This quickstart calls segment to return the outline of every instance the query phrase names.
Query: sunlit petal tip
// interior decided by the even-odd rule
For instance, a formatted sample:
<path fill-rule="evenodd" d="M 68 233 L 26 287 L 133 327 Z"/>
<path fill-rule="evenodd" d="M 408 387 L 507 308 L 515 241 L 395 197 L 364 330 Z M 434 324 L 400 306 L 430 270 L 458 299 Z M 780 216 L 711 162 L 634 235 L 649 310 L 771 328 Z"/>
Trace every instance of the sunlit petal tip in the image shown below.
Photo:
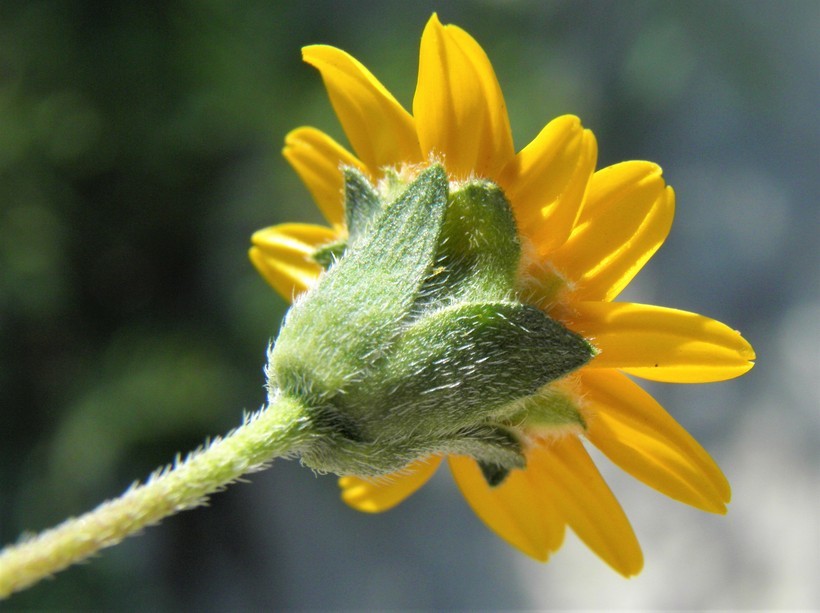
<path fill-rule="evenodd" d="M 518 213 L 536 212 L 542 206 L 549 204 L 556 194 L 560 193 L 571 169 L 576 163 L 583 130 L 579 118 L 572 115 L 565 115 L 554 119 L 544 126 L 537 136 L 512 159 L 499 174 L 498 181 L 505 189 Z M 522 202 L 530 192 L 538 198 L 534 203 Z M 552 175 L 544 178 L 544 174 Z"/>
<path fill-rule="evenodd" d="M 576 223 L 591 176 L 594 171 L 597 149 L 591 132 L 583 129 L 579 119 L 571 115 L 566 115 L 549 122 L 533 140 L 505 168 L 498 180 L 507 192 L 521 233 L 531 242 L 540 256 L 545 256 L 566 241 Z"/>
<path fill-rule="evenodd" d="M 584 129 L 583 136 L 584 134 L 584 144 L 582 160 L 587 160 L 586 166 L 590 166 L 594 169 L 597 163 L 598 157 L 598 150 L 597 139 L 592 131 L 588 129 Z"/>
<path fill-rule="evenodd" d="M 437 12 L 434 11 L 431 15 L 426 24 L 424 31 L 428 28 L 435 27 L 441 28 L 442 26 L 441 22 L 438 16 Z"/>
<path fill-rule="evenodd" d="M 629 565 L 625 566 L 621 569 L 615 568 L 624 578 L 629 578 L 634 577 L 640 574 L 643 569 L 644 565 L 644 560 L 642 552 L 641 552 L 640 556 L 635 560 L 629 563 Z"/>
<path fill-rule="evenodd" d="M 309 258 L 317 248 L 333 241 L 337 235 L 329 228 L 313 224 L 297 223 L 286 223 L 261 229 L 253 233 L 251 237 L 252 244 L 265 250 L 280 251 L 284 254 L 292 254 L 301 259 Z"/>
<path fill-rule="evenodd" d="M 324 132 L 311 127 L 300 127 L 286 134 L 283 155 L 297 173 L 311 194 L 326 219 L 338 230 L 342 230 L 344 218 L 343 203 L 343 178 L 340 168 L 344 166 L 354 167 L 365 173 L 365 168 L 359 160 Z"/>
<path fill-rule="evenodd" d="M 655 174 L 660 189 L 649 193 L 649 197 L 655 194 L 654 201 L 641 201 L 639 196 L 625 200 L 617 209 L 613 207 L 608 211 L 603 211 L 597 220 L 589 222 L 586 233 L 586 245 L 590 247 L 588 254 L 597 250 L 598 256 L 588 259 L 589 265 L 581 275 L 575 278 L 578 288 L 575 299 L 613 301 L 639 272 L 666 240 L 673 222 L 675 209 L 674 192 L 670 186 L 664 186 L 661 174 Z M 581 248 L 583 240 L 579 236 L 575 248 Z M 580 263 L 577 259 L 574 264 L 580 274 Z M 598 238 L 594 234 L 605 235 Z"/>
<path fill-rule="evenodd" d="M 581 119 L 577 116 L 572 114 L 564 114 L 553 119 L 550 123 L 554 123 L 565 131 L 573 131 L 581 127 L 582 125 Z"/>
<path fill-rule="evenodd" d="M 622 469 L 647 485 L 674 499 L 708 512 L 723 514 L 731 497 L 731 490 L 726 477 L 705 449 L 649 394 L 626 376 L 614 371 L 587 369 L 578 375 L 583 391 L 588 414 L 586 438 Z"/>
<path fill-rule="evenodd" d="M 660 241 L 661 244 L 666 240 L 674 220 L 676 209 L 676 194 L 673 187 L 667 184 L 664 191 L 664 197 L 659 208 L 662 211 L 666 218 L 665 224 L 666 226 L 665 231 Z"/>
<path fill-rule="evenodd" d="M 739 345 L 740 343 L 739 351 L 743 359 L 745 359 L 750 362 L 749 369 L 753 366 L 756 359 L 756 353 L 753 347 L 748 340 L 745 339 L 738 330 L 734 330 L 734 332 L 738 337 Z"/>
<path fill-rule="evenodd" d="M 594 300 L 611 301 L 622 291 L 663 243 L 669 233 L 674 215 L 674 193 L 667 190 L 660 167 L 653 163 L 639 161 L 619 164 L 595 172 L 588 184 L 583 206 L 569 238 L 549 255 L 553 265 L 574 284 L 574 300 Z"/>
<path fill-rule="evenodd" d="M 481 47 L 467 32 L 453 25 L 443 26 L 435 13 L 427 23 L 422 35 L 419 57 L 418 81 L 413 103 L 413 114 L 415 118 L 421 150 L 425 157 L 433 156 L 445 158 L 450 175 L 461 179 L 472 176 L 492 178 L 514 157 L 511 129 L 503 96 L 490 61 Z"/>
<path fill-rule="evenodd" d="M 421 158 L 413 118 L 363 64 L 342 50 L 326 45 L 312 45 L 303 48 L 302 53 L 304 61 L 319 70 L 328 92 L 332 105 L 355 152 L 374 176 L 384 167 L 420 162 Z"/>
<path fill-rule="evenodd" d="M 338 484 L 342 491 L 342 500 L 354 509 L 369 513 L 378 513 L 386 511 L 396 506 L 426 484 L 436 471 L 442 460 L 436 456 L 414 462 L 402 471 L 388 475 L 366 479 L 354 476 L 346 476 L 339 479 Z"/>
<path fill-rule="evenodd" d="M 547 479 L 548 487 L 561 515 L 582 541 L 610 566 L 625 577 L 637 575 L 643 567 L 643 555 L 636 536 L 623 510 L 577 436 L 566 436 L 539 450 L 537 457 L 542 466 L 541 470 Z"/>
<path fill-rule="evenodd" d="M 693 313 L 669 308 L 631 303 L 579 302 L 574 305 L 575 315 L 569 327 L 590 339 L 600 352 L 589 364 L 587 368 L 614 368 L 645 379 L 674 383 L 701 383 L 726 380 L 740 376 L 752 368 L 754 355 L 751 345 L 735 330 L 716 320 Z"/>
<path fill-rule="evenodd" d="M 317 248 L 333 241 L 337 235 L 329 228 L 308 224 L 283 224 L 256 231 L 251 238 L 252 246 L 249 252 L 250 259 L 259 272 L 284 299 L 292 301 L 295 296 L 305 291 L 315 283 L 322 271 L 322 267 L 310 258 Z"/>
<path fill-rule="evenodd" d="M 663 174 L 663 169 L 658 163 L 647 160 L 628 160 L 611 165 L 608 169 L 612 174 L 623 174 L 631 177 L 632 181 L 638 182 L 643 179 L 662 178 Z M 601 170 L 607 170 L 606 168 Z"/>
<path fill-rule="evenodd" d="M 665 186 L 662 169 L 657 163 L 641 160 L 634 160 L 614 164 L 596 171 L 592 177 L 589 195 L 583 211 L 581 221 L 587 220 L 613 207 L 620 207 L 624 203 L 636 198 L 651 202 L 659 195 Z"/>
<path fill-rule="evenodd" d="M 633 160 L 614 164 L 595 171 L 590 182 L 589 193 L 579 223 L 586 222 L 601 215 L 605 211 L 615 208 L 620 208 L 625 204 L 637 199 L 647 203 L 656 199 L 665 186 L 662 168 L 656 163 L 643 160 Z"/>
<path fill-rule="evenodd" d="M 543 242 L 541 252 L 545 253 L 564 244 L 571 235 L 574 228 L 578 222 L 589 192 L 590 182 L 595 170 L 598 151 L 595 136 L 590 130 L 585 129 L 580 132 L 581 137 L 578 158 L 569 180 L 565 188 L 554 205 L 554 213 L 548 223 L 554 224 L 555 230 L 550 232 L 554 237 L 550 242 Z"/>
<path fill-rule="evenodd" d="M 293 301 L 295 297 L 309 288 L 311 284 L 309 280 L 287 269 L 274 260 L 268 257 L 258 247 L 252 247 L 249 251 L 249 258 L 259 273 L 277 292 L 282 298 L 289 302 Z"/>
<path fill-rule="evenodd" d="M 500 486 L 489 487 L 474 459 L 465 457 L 449 457 L 448 461 L 454 478 L 460 490 L 475 513 L 495 533 L 517 549 L 536 560 L 544 562 L 558 549 L 563 541 L 565 524 L 550 498 L 545 493 L 548 489 L 541 475 L 529 469 L 513 471 Z"/>

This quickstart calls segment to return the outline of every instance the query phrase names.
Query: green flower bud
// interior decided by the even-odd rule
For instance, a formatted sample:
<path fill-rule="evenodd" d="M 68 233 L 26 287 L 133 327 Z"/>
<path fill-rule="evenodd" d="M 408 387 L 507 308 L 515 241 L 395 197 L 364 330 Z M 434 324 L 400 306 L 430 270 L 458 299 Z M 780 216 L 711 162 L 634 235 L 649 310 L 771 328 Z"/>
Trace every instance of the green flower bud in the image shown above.
<path fill-rule="evenodd" d="M 300 402 L 318 436 L 302 454 L 302 462 L 320 471 L 363 475 L 393 472 L 419 458 L 435 454 L 467 454 L 480 461 L 489 483 L 499 483 L 509 469 L 524 466 L 519 428 L 529 420 L 541 424 L 583 423 L 570 404 L 552 401 L 544 386 L 587 363 L 594 351 L 585 340 L 535 308 L 517 300 L 516 281 L 521 251 L 513 216 L 501 189 L 487 181 L 472 181 L 451 190 L 443 167 L 433 164 L 406 187 L 393 175 L 380 191 L 355 170 L 345 170 L 346 244 L 328 246 L 313 256 L 328 269 L 315 287 L 295 303 L 269 356 L 268 375 L 271 396 L 286 396 Z"/>

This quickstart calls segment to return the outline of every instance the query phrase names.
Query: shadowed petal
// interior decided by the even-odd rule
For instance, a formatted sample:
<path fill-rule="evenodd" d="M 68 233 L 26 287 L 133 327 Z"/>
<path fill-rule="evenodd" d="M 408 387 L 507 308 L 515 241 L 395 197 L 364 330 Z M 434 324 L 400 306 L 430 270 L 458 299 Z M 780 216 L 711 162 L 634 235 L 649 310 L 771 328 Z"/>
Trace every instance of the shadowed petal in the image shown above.
<path fill-rule="evenodd" d="M 296 296 L 312 286 L 322 271 L 322 267 L 311 259 L 312 254 L 320 247 L 336 240 L 338 236 L 332 229 L 321 226 L 306 224 L 291 223 L 274 226 L 255 232 L 251 238 L 253 246 L 249 252 L 250 259 L 265 279 L 289 302 Z"/>
<path fill-rule="evenodd" d="M 588 338 L 600 352 L 586 368 L 615 368 L 640 377 L 657 381 L 681 383 L 718 381 L 737 377 L 752 368 L 755 355 L 749 343 L 736 331 L 717 321 L 694 313 L 656 306 L 628 303 L 582 302 L 575 304 L 576 314 L 568 323 L 570 328 Z"/>
<path fill-rule="evenodd" d="M 579 374 L 584 389 L 584 399 L 593 411 L 588 421 L 587 438 L 618 466 L 646 484 L 674 499 L 710 512 L 725 514 L 731 492 L 728 482 L 722 472 L 709 455 L 650 395 L 624 375 L 615 371 L 586 369 Z"/>
<path fill-rule="evenodd" d="M 643 566 L 643 558 L 640 546 L 630 524 L 621 507 L 601 476 L 579 439 L 574 436 L 566 436 L 560 439 L 546 443 L 542 449 L 544 472 L 550 494 L 564 519 L 583 542 L 616 571 L 627 577 L 637 574 Z"/>
<path fill-rule="evenodd" d="M 323 45 L 311 45 L 303 48 L 303 60 L 318 69 L 326 86 L 332 105 L 355 152 L 374 177 L 378 174 L 379 169 L 385 166 L 399 166 L 405 163 L 418 163 L 421 159 L 413 119 L 382 84 L 373 76 L 367 68 L 350 55 L 334 47 Z"/>
<path fill-rule="evenodd" d="M 530 144 L 526 146 L 504 170 L 498 181 L 504 188 L 513 209 L 520 232 L 534 243 L 539 254 L 543 255 L 563 244 L 569 236 L 581 209 L 588 183 L 593 173 L 597 157 L 597 147 L 595 139 L 591 132 L 583 129 L 577 117 L 566 115 L 551 121 Z"/>
<path fill-rule="evenodd" d="M 365 479 L 353 476 L 347 476 L 339 478 L 339 485 L 342 490 L 342 500 L 355 509 L 363 512 L 374 513 L 386 511 L 397 505 L 423 486 L 433 475 L 441 462 L 441 457 L 430 457 L 413 463 L 406 467 L 403 471 L 379 478 Z"/>
<path fill-rule="evenodd" d="M 528 454 L 526 470 L 513 470 L 500 485 L 490 488 L 474 459 L 461 456 L 453 456 L 448 459 L 455 480 L 468 503 L 485 524 L 506 541 L 528 555 L 540 561 L 546 561 L 551 553 L 560 547 L 564 534 L 564 523 L 558 515 L 546 489 L 542 473 L 538 468 L 539 462 L 537 457 L 535 470 L 531 466 L 531 459 Z"/>
<path fill-rule="evenodd" d="M 292 131 L 286 136 L 283 154 L 307 187 L 325 218 L 338 229 L 342 228 L 344 221 L 343 193 L 344 181 L 340 168 L 344 166 L 354 167 L 364 172 L 365 170 L 361 162 L 329 136 L 319 130 L 309 127 L 302 127 Z"/>
<path fill-rule="evenodd" d="M 418 82 L 413 104 L 413 110 L 422 152 L 425 156 L 442 154 L 449 174 L 460 179 L 470 176 L 492 178 L 515 156 L 505 102 L 490 61 L 478 43 L 466 32 L 453 25 L 442 26 L 435 13 L 426 25 L 421 41 Z"/>
<path fill-rule="evenodd" d="M 670 229 L 674 212 L 674 195 L 670 188 L 666 188 L 659 166 L 646 162 L 625 162 L 604 169 L 595 173 L 591 180 L 587 197 L 576 226 L 566 243 L 550 255 L 551 262 L 576 285 L 576 298 L 584 300 L 612 300 L 628 283 L 664 241 Z"/>

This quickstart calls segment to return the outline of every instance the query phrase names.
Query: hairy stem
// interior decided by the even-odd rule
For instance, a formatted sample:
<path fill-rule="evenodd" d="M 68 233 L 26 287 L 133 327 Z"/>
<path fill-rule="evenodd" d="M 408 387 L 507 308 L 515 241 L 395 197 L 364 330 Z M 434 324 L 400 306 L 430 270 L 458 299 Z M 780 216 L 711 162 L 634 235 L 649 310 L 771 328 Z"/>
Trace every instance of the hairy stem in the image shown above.
<path fill-rule="evenodd" d="M 132 486 L 118 498 L 105 502 L 93 510 L 77 518 L 71 518 L 57 526 L 0 552 L 0 600 L 80 561 L 104 548 L 114 545 L 138 531 L 180 511 L 199 506 L 212 494 L 243 475 L 260 469 L 273 459 L 301 451 L 311 439 L 310 425 L 296 402 L 279 396 L 273 404 L 250 417 L 244 424 L 223 438 L 214 441 L 180 461 L 153 474 L 144 484 Z"/>

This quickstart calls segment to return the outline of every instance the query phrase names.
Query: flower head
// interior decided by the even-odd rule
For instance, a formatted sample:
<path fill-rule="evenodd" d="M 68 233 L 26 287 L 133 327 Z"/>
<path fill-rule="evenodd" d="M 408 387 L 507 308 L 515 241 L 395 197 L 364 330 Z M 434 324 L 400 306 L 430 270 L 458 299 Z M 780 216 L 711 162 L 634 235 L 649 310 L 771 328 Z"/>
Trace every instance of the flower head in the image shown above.
<path fill-rule="evenodd" d="M 343 194 L 360 184 L 387 200 L 424 175 L 431 165 L 444 170 L 453 194 L 478 184 L 500 189 L 514 217 L 516 251 L 511 293 L 528 309 L 535 308 L 569 331 L 568 344 L 581 337 L 595 348 L 595 356 L 561 366 L 554 380 L 520 399 L 504 424 L 513 432 L 525 460 L 518 465 L 482 461 L 468 450 L 445 457 L 463 494 L 480 518 L 497 534 L 528 555 L 543 561 L 560 546 L 567 525 L 612 568 L 629 577 L 642 568 L 642 553 L 629 522 L 586 451 L 581 439 L 586 439 L 622 469 L 666 495 L 709 512 L 724 513 L 731 494 L 727 480 L 709 455 L 657 402 L 628 376 L 673 383 L 720 381 L 738 376 L 752 368 L 753 349 L 738 333 L 723 324 L 700 315 L 662 307 L 613 301 L 666 239 L 674 215 L 674 195 L 656 164 L 640 161 L 625 162 L 596 171 L 596 141 L 575 116 L 562 116 L 548 123 L 530 144 L 515 153 L 504 99 L 487 55 L 470 35 L 453 25 L 443 26 L 434 14 L 422 34 L 418 80 L 411 116 L 363 65 L 340 49 L 320 45 L 303 48 L 304 60 L 319 70 L 354 154 L 314 127 L 297 128 L 287 136 L 284 154 L 307 186 L 330 225 L 284 224 L 254 233 L 251 260 L 276 290 L 289 300 L 312 288 L 337 256 L 337 246 L 358 240 Z M 341 477 L 342 498 L 350 505 L 365 512 L 387 511 L 422 486 L 445 458 L 440 454 L 415 459 L 402 470 L 379 478 L 351 475 Z M 547 331 L 544 342 L 557 342 L 558 332 Z"/>

